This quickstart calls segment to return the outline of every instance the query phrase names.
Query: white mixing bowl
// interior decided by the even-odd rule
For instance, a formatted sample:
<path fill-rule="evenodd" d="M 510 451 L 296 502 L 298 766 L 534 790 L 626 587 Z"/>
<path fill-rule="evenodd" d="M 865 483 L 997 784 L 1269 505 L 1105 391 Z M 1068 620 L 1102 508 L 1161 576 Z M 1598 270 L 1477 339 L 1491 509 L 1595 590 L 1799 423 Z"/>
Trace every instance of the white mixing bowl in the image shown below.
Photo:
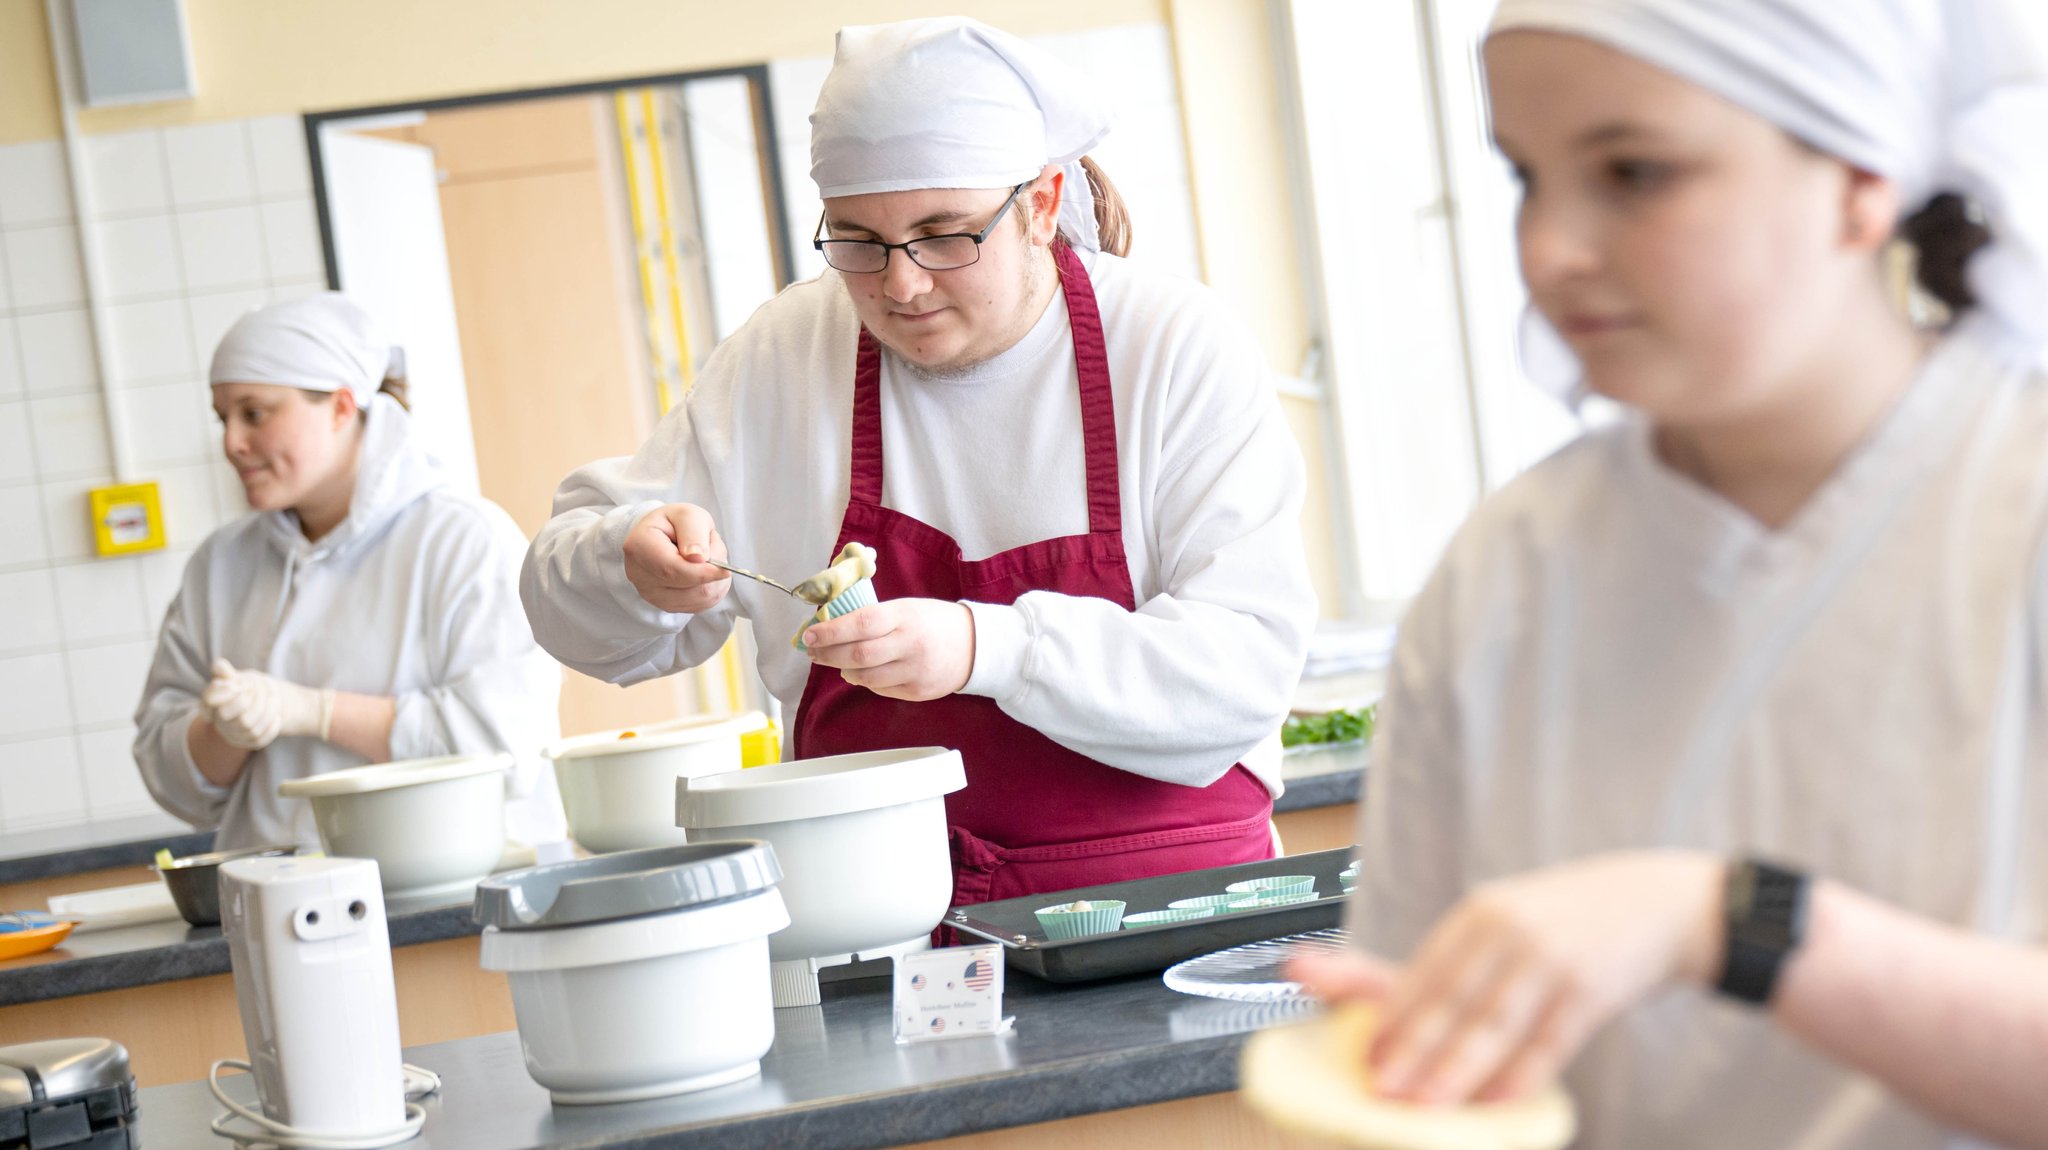
<path fill-rule="evenodd" d="M 753 1076 L 774 1038 L 767 937 L 790 921 L 774 885 L 779 875 L 771 849 L 758 842 L 718 842 L 617 853 L 496 876 L 479 885 L 475 913 L 482 924 L 481 966 L 507 974 L 527 1070 L 561 1104 L 624 1102 L 705 1089 Z"/>
<path fill-rule="evenodd" d="M 742 736 L 767 726 L 767 718 L 757 711 L 733 716 L 697 717 L 571 738 L 548 748 L 543 754 L 553 761 L 571 836 L 588 851 L 598 853 L 682 844 L 688 839 L 671 817 L 677 778 L 740 770 Z"/>
<path fill-rule="evenodd" d="M 508 753 L 408 760 L 347 769 L 280 783 L 280 796 L 309 800 L 324 852 L 332 856 L 376 859 L 387 899 L 465 896 L 504 854 L 504 777 L 515 761 Z"/>
<path fill-rule="evenodd" d="M 921 941 L 941 921 L 951 903 L 952 879 L 944 796 L 967 786 L 959 752 L 930 746 L 789 762 L 676 782 L 676 820 L 694 839 L 760 839 L 772 844 L 784 877 L 779 888 L 793 923 L 769 942 L 771 956 L 779 965 L 809 959 L 814 966 Z M 800 1005 L 778 980 L 777 1005 Z"/>

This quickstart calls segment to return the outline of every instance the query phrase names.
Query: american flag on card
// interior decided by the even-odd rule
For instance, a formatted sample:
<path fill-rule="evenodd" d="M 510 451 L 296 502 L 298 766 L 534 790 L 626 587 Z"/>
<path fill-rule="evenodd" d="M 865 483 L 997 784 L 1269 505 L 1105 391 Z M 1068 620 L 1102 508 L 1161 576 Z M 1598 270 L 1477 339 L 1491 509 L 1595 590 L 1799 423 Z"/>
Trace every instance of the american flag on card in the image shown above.
<path fill-rule="evenodd" d="M 931 1019 L 930 1028 L 931 1033 L 936 1034 L 942 1033 L 946 1027 L 945 1019 L 941 1016 L 936 1016 Z"/>
<path fill-rule="evenodd" d="M 985 958 L 977 958 L 968 965 L 964 974 L 965 985 L 971 990 L 980 991 L 988 989 L 994 980 L 995 971 L 991 962 Z"/>

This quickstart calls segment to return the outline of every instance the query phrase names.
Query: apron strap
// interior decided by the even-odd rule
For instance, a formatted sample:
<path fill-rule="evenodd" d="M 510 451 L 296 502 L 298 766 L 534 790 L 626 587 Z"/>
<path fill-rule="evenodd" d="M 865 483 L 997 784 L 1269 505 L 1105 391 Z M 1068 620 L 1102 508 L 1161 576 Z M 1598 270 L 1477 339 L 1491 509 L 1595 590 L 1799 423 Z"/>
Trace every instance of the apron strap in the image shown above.
<path fill-rule="evenodd" d="M 881 359 L 878 341 L 862 326 L 858 337 L 851 431 L 850 503 L 881 505 L 883 476 L 882 414 L 880 389 Z"/>
<path fill-rule="evenodd" d="M 1064 241 L 1055 241 L 1052 252 L 1060 275 L 1069 318 L 1077 370 L 1087 468 L 1090 533 L 1121 536 L 1120 491 L 1114 397 L 1104 341 L 1104 330 L 1089 275 L 1078 257 Z"/>

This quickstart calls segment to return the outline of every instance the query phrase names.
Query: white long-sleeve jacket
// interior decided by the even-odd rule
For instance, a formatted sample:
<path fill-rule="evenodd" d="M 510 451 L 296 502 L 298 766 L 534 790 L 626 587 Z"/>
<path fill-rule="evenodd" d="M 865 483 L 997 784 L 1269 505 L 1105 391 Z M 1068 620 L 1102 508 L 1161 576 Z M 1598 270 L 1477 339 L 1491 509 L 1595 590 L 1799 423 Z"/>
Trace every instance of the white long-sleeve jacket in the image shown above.
<path fill-rule="evenodd" d="M 1785 528 L 1770 531 L 1658 461 L 1647 424 L 1633 420 L 1576 441 L 1485 502 L 1455 540 L 1406 620 L 1384 702 L 1360 838 L 1364 860 L 1350 924 L 1368 949 L 1403 959 L 1461 896 L 1490 879 L 1600 852 L 1661 846 L 1763 856 L 1842 882 L 1918 916 L 2030 944 L 2048 944 L 2048 407 L 2048 376 L 2011 364 L 1968 331 L 1944 339 L 1895 409 Z M 1692 988 L 1669 990 L 1633 1008 L 1590 1042 L 1567 1074 L 1586 1149 L 1737 1147 L 1776 1150 L 1963 1150 L 1974 1145 L 1875 1083 L 1805 1047 L 1761 1012 Z"/>
<path fill-rule="evenodd" d="M 508 782 L 508 831 L 527 842 L 562 838 L 560 803 L 536 753 L 558 735 L 559 668 L 536 644 L 516 599 L 516 573 L 525 538 L 495 504 L 451 490 L 413 439 L 410 417 L 388 397 L 378 396 L 369 408 L 349 517 L 318 542 L 308 542 L 289 512 L 252 514 L 213 532 L 193 555 L 165 619 L 137 717 L 136 759 L 148 788 L 164 808 L 200 828 L 216 827 L 216 847 L 318 841 L 306 803 L 277 796 L 280 782 L 365 763 L 355 752 L 309 737 L 282 738 L 252 756 L 233 787 L 217 787 L 199 775 L 185 738 L 215 658 L 301 684 L 396 698 L 390 742 L 393 759 L 511 750 L 522 764 Z"/>
<path fill-rule="evenodd" d="M 1278 730 L 1298 678 L 1316 609 L 1301 542 L 1302 464 L 1256 344 L 1243 324 L 1203 286 L 1101 254 L 1085 257 L 1101 310 L 1115 398 L 1124 540 L 1138 611 L 1097 599 L 1031 591 L 1009 606 L 975 603 L 976 663 L 966 688 L 1065 746 L 1123 770 L 1178 783 L 1203 786 L 1242 760 L 1278 794 Z M 564 663 L 610 682 L 631 683 L 692 666 L 716 653 L 740 615 L 761 633 L 759 671 L 788 714 L 794 716 L 811 663 L 788 643 L 809 607 L 740 579 L 717 608 L 696 617 L 657 611 L 626 581 L 621 548 L 629 528 L 651 508 L 677 501 L 709 509 L 735 563 L 793 583 L 830 562 L 848 499 L 851 404 L 858 320 L 843 285 L 831 271 L 770 301 L 714 353 L 689 397 L 633 458 L 594 462 L 566 478 L 522 572 L 522 595 L 539 642 Z M 1058 293 L 1037 324 L 1016 346 L 967 372 L 932 376 L 883 351 L 884 504 L 948 533 L 969 560 L 1088 528 L 1077 379 L 1066 309 Z"/>

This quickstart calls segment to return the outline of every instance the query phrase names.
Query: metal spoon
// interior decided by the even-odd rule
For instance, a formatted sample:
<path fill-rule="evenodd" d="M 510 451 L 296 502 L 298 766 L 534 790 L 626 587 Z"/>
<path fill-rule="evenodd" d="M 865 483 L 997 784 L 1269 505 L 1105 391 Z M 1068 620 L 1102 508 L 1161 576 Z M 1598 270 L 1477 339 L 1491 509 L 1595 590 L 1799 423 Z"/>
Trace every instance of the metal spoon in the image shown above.
<path fill-rule="evenodd" d="M 794 590 L 772 579 L 754 572 L 706 556 L 702 561 L 731 573 L 743 576 L 779 590 L 795 598 L 803 599 Z"/>

